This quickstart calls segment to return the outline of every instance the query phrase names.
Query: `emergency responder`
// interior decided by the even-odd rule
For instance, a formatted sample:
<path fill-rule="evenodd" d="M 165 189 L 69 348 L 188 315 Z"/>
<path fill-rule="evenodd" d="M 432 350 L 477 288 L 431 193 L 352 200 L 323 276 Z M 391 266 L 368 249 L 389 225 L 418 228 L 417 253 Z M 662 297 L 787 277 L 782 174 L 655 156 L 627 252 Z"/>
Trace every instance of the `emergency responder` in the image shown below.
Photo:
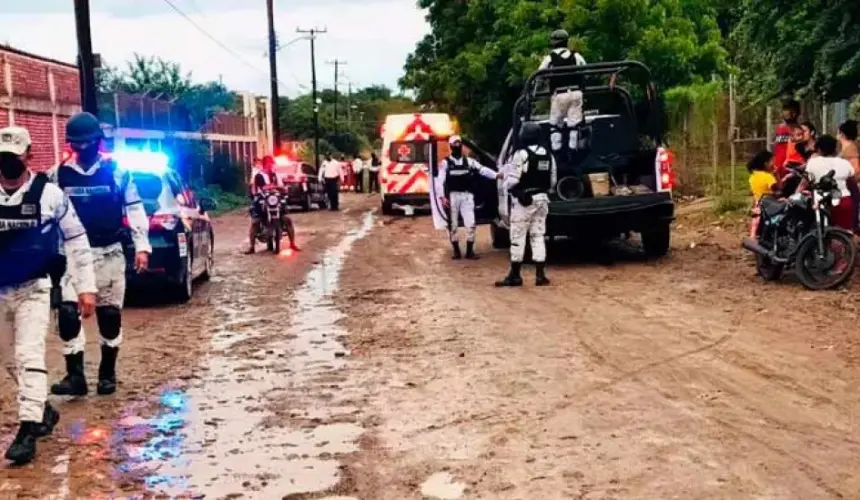
<path fill-rule="evenodd" d="M 555 128 L 551 136 L 552 151 L 558 151 L 562 148 L 563 142 L 562 130 L 566 129 L 569 133 L 568 147 L 572 150 L 578 149 L 578 131 L 573 129 L 583 120 L 583 103 L 582 78 L 574 75 L 549 77 L 549 84 L 551 95 L 549 123 Z M 552 32 L 550 38 L 551 52 L 543 60 L 538 69 L 541 70 L 585 65 L 586 62 L 582 55 L 569 49 L 569 34 L 563 28 Z"/>
<path fill-rule="evenodd" d="M 88 113 L 79 113 L 70 118 L 66 126 L 66 138 L 74 154 L 70 159 L 58 166 L 52 174 L 55 181 L 69 198 L 86 230 L 92 250 L 97 287 L 96 308 L 96 319 L 101 338 L 101 357 L 98 373 L 97 394 L 110 395 L 116 391 L 116 362 L 122 339 L 121 317 L 126 285 L 126 263 L 123 246 L 129 231 L 134 250 L 134 268 L 141 273 L 147 268 L 151 251 L 148 235 L 149 221 L 131 174 L 99 152 L 104 135 L 97 117 Z M 66 276 L 63 283 L 63 300 L 58 315 L 59 336 L 63 339 L 67 376 L 50 388 L 54 395 L 83 396 L 89 392 L 84 372 L 85 333 L 81 323 L 81 312 L 75 302 L 77 286 Z M 124 215 L 128 222 L 128 231 L 123 220 Z"/>
<path fill-rule="evenodd" d="M 252 171 L 252 179 L 249 185 L 249 192 L 251 205 L 249 212 L 251 219 L 251 225 L 249 229 L 249 248 L 245 254 L 254 254 L 256 245 L 257 234 L 261 231 L 260 225 L 262 221 L 261 204 L 260 194 L 267 189 L 283 190 L 283 185 L 281 181 L 274 170 L 275 163 L 274 158 L 270 156 L 265 156 L 262 161 L 259 168 Z M 295 229 L 291 218 L 284 214 L 286 230 L 290 244 L 290 248 L 294 251 L 301 251 L 295 242 Z"/>
<path fill-rule="evenodd" d="M 26 163 L 30 156 L 30 135 L 26 129 L 19 127 L 0 128 L 0 270 L 0 355 L 4 366 L 18 385 L 20 427 L 11 445 L 6 452 L 5 458 L 17 464 L 29 463 L 36 454 L 36 439 L 51 434 L 60 417 L 58 412 L 47 403 L 46 338 L 49 329 L 51 314 L 49 275 L 58 262 L 68 262 L 68 270 L 80 295 L 76 299 L 82 315 L 89 316 L 94 312 L 96 291 L 92 257 L 84 229 L 68 199 L 44 174 L 34 174 L 27 169 Z M 11 368 L 13 352 L 16 370 Z M 61 243 L 65 258 L 60 252 Z"/>
<path fill-rule="evenodd" d="M 462 139 L 455 134 L 449 138 L 449 143 L 451 154 L 439 164 L 439 178 L 443 186 L 442 204 L 449 209 L 449 231 L 450 239 L 453 250 L 453 259 L 458 260 L 462 258 L 458 232 L 459 220 L 461 215 L 467 232 L 466 259 L 475 260 L 479 258 L 474 251 L 476 227 L 474 195 L 475 183 L 474 175 L 478 174 L 489 179 L 500 179 L 502 174 L 482 165 L 472 158 L 466 157 L 463 153 Z"/>
<path fill-rule="evenodd" d="M 546 249 L 544 240 L 549 203 L 548 193 L 557 182 L 557 169 L 555 160 L 551 153 L 539 145 L 540 127 L 535 123 L 527 122 L 522 125 L 519 134 L 521 148 L 513 156 L 510 171 L 505 174 L 504 184 L 512 197 L 510 217 L 511 225 L 510 232 L 511 248 L 510 253 L 511 263 L 510 272 L 503 280 L 496 282 L 496 286 L 521 286 L 523 282 L 520 273 L 525 251 L 527 234 L 531 244 L 532 258 L 536 265 L 536 286 L 545 286 L 550 284 L 545 273 Z"/>

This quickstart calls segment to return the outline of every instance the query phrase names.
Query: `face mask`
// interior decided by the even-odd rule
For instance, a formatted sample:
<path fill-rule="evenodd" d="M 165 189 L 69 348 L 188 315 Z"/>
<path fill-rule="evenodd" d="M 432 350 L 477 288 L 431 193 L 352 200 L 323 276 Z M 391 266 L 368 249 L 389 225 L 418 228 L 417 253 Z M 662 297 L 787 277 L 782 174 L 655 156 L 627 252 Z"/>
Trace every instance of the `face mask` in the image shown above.
<path fill-rule="evenodd" d="M 72 144 L 71 147 L 77 154 L 79 164 L 82 166 L 90 166 L 95 163 L 99 153 L 99 146 L 97 142 L 92 143 L 80 144 Z"/>
<path fill-rule="evenodd" d="M 5 153 L 0 156 L 0 173 L 6 180 L 15 180 L 20 178 L 26 170 L 26 164 L 16 155 Z"/>
<path fill-rule="evenodd" d="M 460 145 L 455 145 L 451 146 L 451 149 L 453 156 L 458 157 L 462 156 L 462 146 Z"/>

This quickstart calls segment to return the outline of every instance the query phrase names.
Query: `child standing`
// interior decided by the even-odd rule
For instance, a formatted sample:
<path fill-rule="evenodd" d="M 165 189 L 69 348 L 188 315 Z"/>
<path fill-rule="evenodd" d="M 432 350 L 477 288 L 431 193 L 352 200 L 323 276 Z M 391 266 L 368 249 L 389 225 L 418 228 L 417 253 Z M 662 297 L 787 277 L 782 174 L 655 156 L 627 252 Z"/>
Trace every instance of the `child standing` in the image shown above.
<path fill-rule="evenodd" d="M 760 206 L 760 202 L 763 196 L 772 194 L 777 185 L 777 180 L 772 172 L 773 160 L 773 154 L 768 151 L 762 151 L 757 154 L 751 159 L 747 165 L 748 171 L 750 172 L 749 183 L 754 200 L 753 211 L 753 216 L 750 227 L 750 238 L 756 238 L 761 215 Z"/>

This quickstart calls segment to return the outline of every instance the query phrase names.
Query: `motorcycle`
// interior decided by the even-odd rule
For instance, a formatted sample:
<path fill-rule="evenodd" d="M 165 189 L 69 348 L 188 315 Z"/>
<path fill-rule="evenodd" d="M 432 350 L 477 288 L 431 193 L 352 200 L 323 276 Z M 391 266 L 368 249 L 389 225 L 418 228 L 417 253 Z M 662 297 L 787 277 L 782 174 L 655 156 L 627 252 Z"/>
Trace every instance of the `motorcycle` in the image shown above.
<path fill-rule="evenodd" d="M 805 187 L 785 198 L 763 197 L 759 204 L 760 217 L 755 238 L 745 238 L 741 246 L 755 254 L 757 273 L 767 281 L 780 280 L 786 268 L 793 268 L 801 284 L 812 291 L 836 288 L 845 283 L 853 274 L 857 252 L 852 233 L 830 225 L 832 207 L 839 205 L 842 195 L 833 177 L 835 172 L 831 171 L 817 182 L 813 182 L 805 173 L 796 172 L 803 177 Z"/>
<path fill-rule="evenodd" d="M 261 193 L 257 201 L 259 205 L 259 212 L 262 216 L 260 230 L 257 235 L 257 239 L 261 242 L 266 243 L 268 250 L 276 254 L 280 254 L 280 248 L 285 226 L 285 217 L 287 206 L 287 197 L 282 193 L 276 190 L 268 190 Z"/>

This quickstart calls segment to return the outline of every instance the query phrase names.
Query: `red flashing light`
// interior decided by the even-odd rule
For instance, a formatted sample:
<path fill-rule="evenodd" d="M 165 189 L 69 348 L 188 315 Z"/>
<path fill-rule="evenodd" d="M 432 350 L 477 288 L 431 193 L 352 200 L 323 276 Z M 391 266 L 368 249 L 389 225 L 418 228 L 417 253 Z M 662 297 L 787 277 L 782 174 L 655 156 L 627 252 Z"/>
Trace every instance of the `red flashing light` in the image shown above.
<path fill-rule="evenodd" d="M 659 155 L 658 159 L 660 167 L 660 181 L 661 189 L 670 191 L 673 190 L 675 183 L 675 174 L 673 169 L 674 155 L 667 149 L 663 149 L 657 154 Z"/>

